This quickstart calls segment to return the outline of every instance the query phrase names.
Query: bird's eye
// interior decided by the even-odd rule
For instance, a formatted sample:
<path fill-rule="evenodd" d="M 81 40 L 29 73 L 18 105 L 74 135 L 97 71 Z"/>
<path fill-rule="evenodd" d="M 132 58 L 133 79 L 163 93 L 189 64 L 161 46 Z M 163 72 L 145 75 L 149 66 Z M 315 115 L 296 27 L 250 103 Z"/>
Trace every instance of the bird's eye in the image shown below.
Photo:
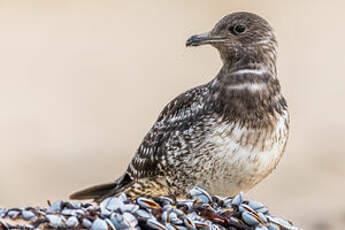
<path fill-rule="evenodd" d="M 231 28 L 233 33 L 236 34 L 240 34 L 245 32 L 246 30 L 246 26 L 242 24 L 239 24 Z"/>

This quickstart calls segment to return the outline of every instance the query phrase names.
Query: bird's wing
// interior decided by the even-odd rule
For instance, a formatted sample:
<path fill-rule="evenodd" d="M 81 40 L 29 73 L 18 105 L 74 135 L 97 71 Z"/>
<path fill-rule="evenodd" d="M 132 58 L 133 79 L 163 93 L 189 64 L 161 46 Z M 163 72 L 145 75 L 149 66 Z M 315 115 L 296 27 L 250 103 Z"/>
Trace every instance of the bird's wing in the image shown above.
<path fill-rule="evenodd" d="M 138 149 L 126 172 L 121 177 L 117 178 L 115 182 L 108 184 L 97 185 L 77 192 L 70 196 L 71 199 L 95 199 L 96 203 L 102 201 L 104 198 L 118 194 L 128 188 L 140 178 L 157 176 L 162 175 L 162 169 L 159 168 L 159 163 L 163 154 L 166 149 L 164 145 L 169 139 L 172 133 L 178 130 L 185 130 L 189 128 L 193 120 L 199 115 L 202 110 L 203 99 L 208 92 L 208 87 L 204 85 L 192 89 L 180 95 L 174 99 L 163 109 L 156 122 L 147 134 Z"/>
<path fill-rule="evenodd" d="M 207 85 L 203 85 L 189 90 L 172 100 L 163 110 L 160 114 L 156 122 L 147 134 L 138 149 L 127 170 L 127 172 L 134 180 L 139 178 L 163 175 L 163 171 L 160 167 L 161 158 L 165 150 L 164 144 L 169 138 L 172 133 L 178 130 L 184 130 L 191 126 L 191 122 L 203 111 L 203 98 L 209 93 Z"/>

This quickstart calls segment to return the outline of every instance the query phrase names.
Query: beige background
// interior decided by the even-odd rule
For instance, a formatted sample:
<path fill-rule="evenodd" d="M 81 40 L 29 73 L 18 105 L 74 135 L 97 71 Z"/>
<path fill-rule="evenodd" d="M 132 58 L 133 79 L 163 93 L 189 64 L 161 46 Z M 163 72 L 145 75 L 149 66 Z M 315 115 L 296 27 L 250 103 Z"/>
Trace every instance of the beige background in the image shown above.
<path fill-rule="evenodd" d="M 276 30 L 280 46 L 279 59 L 279 77 L 288 100 L 292 117 L 292 130 L 287 152 L 277 170 L 267 179 L 250 192 L 247 197 L 262 201 L 276 214 L 287 217 L 306 229 L 345 229 L 344 173 L 345 147 L 344 69 L 345 65 L 345 17 L 343 1 L 302 1 L 298 0 L 282 1 L 246 1 L 242 0 L 206 1 L 195 0 L 181 1 L 155 0 L 139 1 L 69 1 L 57 0 L 27 1 L 0 1 L 0 194 L 0 206 L 44 205 L 46 200 L 66 199 L 71 192 L 86 186 L 112 180 L 124 170 L 143 137 L 154 121 L 165 104 L 175 96 L 187 89 L 210 80 L 219 70 L 221 63 L 216 50 L 210 47 L 184 48 L 185 41 L 191 34 L 208 31 L 222 16 L 234 11 L 244 10 L 257 13 L 268 19 Z"/>

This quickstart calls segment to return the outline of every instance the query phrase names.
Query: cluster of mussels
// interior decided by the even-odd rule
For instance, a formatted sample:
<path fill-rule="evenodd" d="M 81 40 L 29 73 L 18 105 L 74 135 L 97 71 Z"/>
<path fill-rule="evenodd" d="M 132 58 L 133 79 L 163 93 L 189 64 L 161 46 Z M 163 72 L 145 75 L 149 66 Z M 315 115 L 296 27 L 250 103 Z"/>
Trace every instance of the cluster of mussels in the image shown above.
<path fill-rule="evenodd" d="M 33 207 L 8 209 L 0 208 L 0 229 L 44 229 L 48 228 L 59 229 L 81 229 L 104 230 L 138 230 L 143 229 L 166 230 L 194 230 L 198 229 L 213 230 L 298 230 L 289 222 L 277 217 L 272 216 L 264 205 L 255 201 L 244 201 L 241 193 L 236 196 L 232 199 L 218 196 L 212 197 L 205 191 L 197 187 L 190 190 L 187 200 L 175 201 L 167 197 L 161 197 L 149 198 L 140 197 L 135 200 L 128 200 L 124 193 L 118 197 L 105 199 L 99 206 L 95 206 L 89 203 L 56 201 L 47 208 L 31 208 Z"/>

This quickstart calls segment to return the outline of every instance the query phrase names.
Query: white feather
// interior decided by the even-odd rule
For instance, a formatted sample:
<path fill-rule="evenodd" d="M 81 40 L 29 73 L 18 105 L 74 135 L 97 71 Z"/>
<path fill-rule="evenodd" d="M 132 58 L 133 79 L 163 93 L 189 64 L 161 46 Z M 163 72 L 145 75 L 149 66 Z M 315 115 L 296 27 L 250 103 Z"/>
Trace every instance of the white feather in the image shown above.
<path fill-rule="evenodd" d="M 243 82 L 243 83 L 232 85 L 227 86 L 227 89 L 234 90 L 240 90 L 247 89 L 253 91 L 258 91 L 263 89 L 267 86 L 266 85 L 265 83 L 257 83 Z"/>
<path fill-rule="evenodd" d="M 241 69 L 234 72 L 233 71 L 232 75 L 247 74 L 250 74 L 261 75 L 267 72 L 268 71 L 264 68 L 259 68 L 261 69 Z"/>
<path fill-rule="evenodd" d="M 286 140 L 283 135 L 287 133 L 286 121 L 289 117 L 287 112 L 278 119 L 275 128 L 268 137 L 261 135 L 259 139 L 260 145 L 259 143 L 256 147 L 249 143 L 246 145 L 241 144 L 241 136 L 251 133 L 251 137 L 254 137 L 261 133 L 263 134 L 262 130 L 248 129 L 237 124 L 232 127 L 231 135 L 229 135 L 229 124 L 225 123 L 219 125 L 215 131 L 210 135 L 210 140 L 216 147 L 216 158 L 223 162 L 222 167 L 218 167 L 219 173 L 218 171 L 219 179 L 216 183 L 209 185 L 209 189 L 213 192 L 219 194 L 228 194 L 229 191 L 238 191 L 246 190 L 253 186 L 260 181 L 270 172 L 275 168 L 282 155 Z M 231 171 L 231 175 L 225 173 Z"/>

